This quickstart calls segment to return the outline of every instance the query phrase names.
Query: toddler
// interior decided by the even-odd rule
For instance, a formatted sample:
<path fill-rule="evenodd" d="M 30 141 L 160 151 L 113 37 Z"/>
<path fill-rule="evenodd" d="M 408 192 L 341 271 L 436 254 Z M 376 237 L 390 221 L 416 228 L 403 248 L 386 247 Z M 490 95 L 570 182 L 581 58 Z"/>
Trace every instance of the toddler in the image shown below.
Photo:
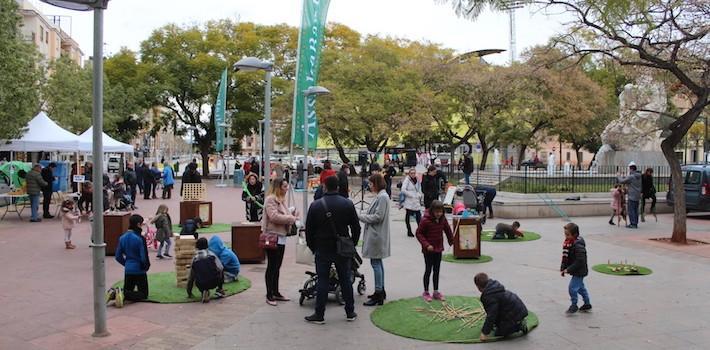
<path fill-rule="evenodd" d="M 67 199 L 62 202 L 61 211 L 61 216 L 62 224 L 64 231 L 65 249 L 74 249 L 77 247 L 71 243 L 72 230 L 75 224 L 79 217 L 76 213 L 74 206 L 74 201 L 70 199 Z"/>
<path fill-rule="evenodd" d="M 567 274 L 571 275 L 571 278 L 568 289 L 571 300 L 571 305 L 567 311 L 568 314 L 572 314 L 578 311 L 589 311 L 593 308 L 590 302 L 589 294 L 584 283 L 584 279 L 588 274 L 587 256 L 585 240 L 579 236 L 579 226 L 573 223 L 569 223 L 564 226 L 565 241 L 565 245 L 569 245 L 566 252 L 564 251 L 560 270 L 563 277 Z M 578 295 L 582 296 L 584 304 L 579 309 L 577 305 L 578 299 Z"/>

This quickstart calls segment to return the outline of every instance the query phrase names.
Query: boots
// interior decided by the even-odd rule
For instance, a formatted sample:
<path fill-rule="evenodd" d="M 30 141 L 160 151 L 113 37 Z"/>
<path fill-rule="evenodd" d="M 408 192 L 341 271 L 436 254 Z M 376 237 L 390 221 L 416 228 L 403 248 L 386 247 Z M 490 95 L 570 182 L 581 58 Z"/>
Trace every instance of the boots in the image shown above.
<path fill-rule="evenodd" d="M 383 300 L 386 300 L 386 290 L 383 289 L 382 294 Z M 375 295 L 376 294 L 372 294 L 367 296 L 368 299 L 372 299 Z"/>
<path fill-rule="evenodd" d="M 70 242 L 72 241 L 68 241 L 66 242 L 65 243 L 65 249 L 74 249 L 77 247 Z"/>
<path fill-rule="evenodd" d="M 375 291 L 372 298 L 367 301 L 368 302 L 363 303 L 364 306 L 370 306 L 383 305 L 384 301 L 384 293 L 381 291 Z"/>

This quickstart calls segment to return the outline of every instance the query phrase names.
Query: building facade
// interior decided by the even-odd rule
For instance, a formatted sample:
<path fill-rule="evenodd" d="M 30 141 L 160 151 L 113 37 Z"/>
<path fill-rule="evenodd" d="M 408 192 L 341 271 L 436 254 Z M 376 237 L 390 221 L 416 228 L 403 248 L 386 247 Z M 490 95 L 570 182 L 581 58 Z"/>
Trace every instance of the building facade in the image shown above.
<path fill-rule="evenodd" d="M 39 11 L 30 0 L 16 0 L 19 5 L 22 18 L 22 22 L 21 31 L 25 40 L 32 43 L 36 47 L 42 58 L 42 64 L 46 66 L 51 62 L 59 58 L 64 55 L 79 65 L 83 66 L 83 54 L 77 42 L 66 32 L 59 25 L 58 17 L 54 16 L 46 16 Z"/>

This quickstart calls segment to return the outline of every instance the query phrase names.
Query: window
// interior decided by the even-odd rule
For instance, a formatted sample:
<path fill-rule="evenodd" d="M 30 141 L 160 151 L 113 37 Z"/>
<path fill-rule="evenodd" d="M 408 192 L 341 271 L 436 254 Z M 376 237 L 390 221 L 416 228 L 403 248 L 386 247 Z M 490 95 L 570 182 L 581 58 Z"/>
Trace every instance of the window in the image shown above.
<path fill-rule="evenodd" d="M 34 32 L 31 33 L 31 38 L 33 43 L 36 43 L 36 33 Z"/>
<path fill-rule="evenodd" d="M 686 176 L 685 179 L 685 184 L 699 184 L 701 180 L 701 172 L 697 171 L 688 171 Z"/>
<path fill-rule="evenodd" d="M 49 44 L 48 43 L 49 37 L 49 33 L 47 32 L 46 31 L 45 38 L 45 43 Z"/>
<path fill-rule="evenodd" d="M 566 161 L 570 161 L 571 159 L 571 154 L 570 152 L 566 152 Z"/>

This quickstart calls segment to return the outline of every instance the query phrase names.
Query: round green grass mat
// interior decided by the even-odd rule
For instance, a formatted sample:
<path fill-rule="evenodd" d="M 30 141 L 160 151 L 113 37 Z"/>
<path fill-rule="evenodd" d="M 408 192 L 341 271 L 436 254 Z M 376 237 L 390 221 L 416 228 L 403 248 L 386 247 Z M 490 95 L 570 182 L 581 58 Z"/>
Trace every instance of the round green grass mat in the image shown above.
<path fill-rule="evenodd" d="M 226 232 L 231 232 L 232 225 L 230 224 L 218 223 L 214 223 L 208 227 L 201 228 L 197 230 L 198 233 L 205 234 L 221 233 Z M 178 225 L 172 225 L 173 232 L 178 233 L 181 231 L 181 227 Z"/>
<path fill-rule="evenodd" d="M 495 232 L 494 230 L 483 230 L 481 234 L 481 241 L 492 242 L 521 242 L 537 240 L 541 238 L 541 235 L 537 233 L 529 231 L 523 231 L 525 236 L 521 237 L 517 237 L 514 239 L 493 239 Z"/>
<path fill-rule="evenodd" d="M 176 272 L 161 272 L 157 273 L 148 274 L 149 294 L 148 301 L 159 303 L 187 303 L 200 301 L 200 293 L 196 286 L 193 289 L 194 298 L 191 299 L 187 297 L 187 293 L 185 288 L 178 288 L 176 284 Z M 225 283 L 223 286 L 226 297 L 243 292 L 251 287 L 251 281 L 243 276 L 239 276 L 236 282 Z M 113 287 L 123 287 L 123 280 L 113 284 Z M 210 295 L 214 298 L 213 290 Z"/>
<path fill-rule="evenodd" d="M 600 273 L 618 276 L 648 275 L 652 273 L 651 269 L 642 266 L 634 265 L 612 264 L 599 264 L 592 267 L 593 270 Z M 632 268 L 635 268 L 639 271 L 631 271 Z M 618 271 L 614 271 L 614 269 L 618 269 L 622 269 Z"/>
<path fill-rule="evenodd" d="M 449 253 L 450 254 L 445 254 L 442 256 L 442 260 L 448 262 L 452 263 L 469 264 L 473 264 L 486 263 L 491 261 L 494 259 L 490 256 L 485 255 L 481 255 L 478 259 L 471 258 L 468 258 L 458 259 L 453 256 L 453 254 Z"/>
<path fill-rule="evenodd" d="M 379 328 L 387 332 L 407 338 L 429 341 L 456 343 L 479 343 L 481 330 L 485 319 L 482 318 L 469 327 L 464 327 L 461 319 L 445 320 L 433 320 L 435 315 L 418 310 L 436 310 L 442 308 L 442 302 L 434 301 L 427 303 L 420 297 L 402 299 L 386 303 L 372 312 L 371 321 Z M 449 296 L 445 302 L 450 306 L 457 308 L 468 307 L 467 312 L 482 308 L 478 297 Z M 534 313 L 530 312 L 526 320 L 530 332 L 539 325 L 539 320 Z M 504 338 L 492 337 L 487 342 L 500 340 Z M 522 336 L 521 331 L 507 338 Z"/>

